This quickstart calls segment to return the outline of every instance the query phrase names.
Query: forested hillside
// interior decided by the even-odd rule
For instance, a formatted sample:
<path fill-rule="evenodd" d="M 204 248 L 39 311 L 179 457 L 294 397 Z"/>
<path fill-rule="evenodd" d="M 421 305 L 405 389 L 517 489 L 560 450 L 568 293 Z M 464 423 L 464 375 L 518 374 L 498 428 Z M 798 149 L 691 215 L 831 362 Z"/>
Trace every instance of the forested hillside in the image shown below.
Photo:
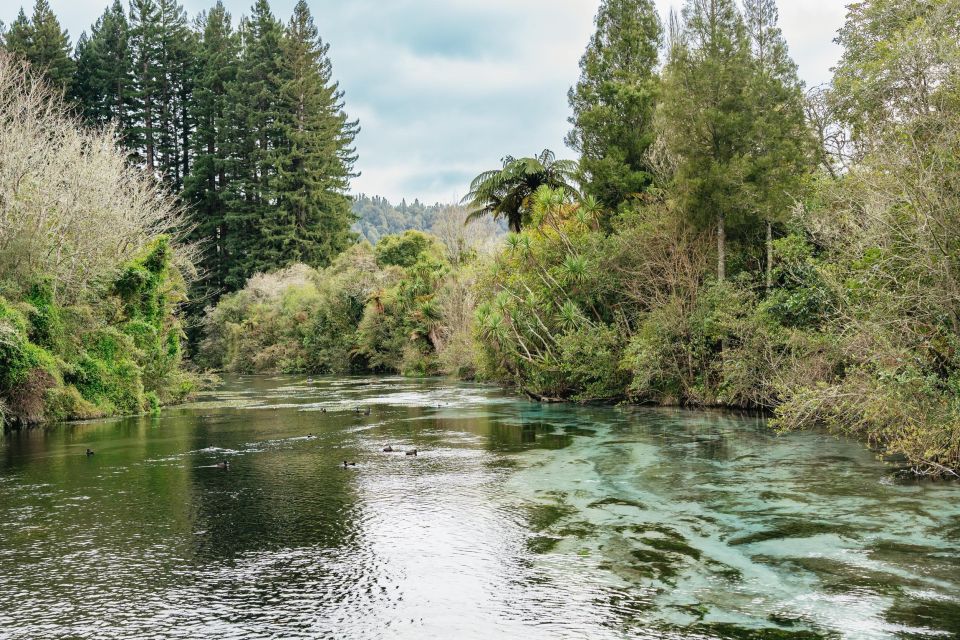
<path fill-rule="evenodd" d="M 439 204 L 426 205 L 416 200 L 408 204 L 405 199 L 395 206 L 386 199 L 379 196 L 370 197 L 362 193 L 353 200 L 353 212 L 357 219 L 354 225 L 354 230 L 370 243 L 375 244 L 382 237 L 410 230 L 429 231 L 433 226 L 438 215 L 445 207 Z"/>
<path fill-rule="evenodd" d="M 403 199 L 399 205 L 394 206 L 385 198 L 378 196 L 370 197 L 362 193 L 354 199 L 353 212 L 357 219 L 352 228 L 364 239 L 375 245 L 382 237 L 398 234 L 410 230 L 425 231 L 441 236 L 456 235 L 455 225 L 466 225 L 467 211 L 457 204 L 436 204 L 428 206 L 421 203 L 417 200 L 409 204 Z M 505 226 L 485 221 L 479 221 L 470 227 L 469 233 L 484 243 L 489 243 L 506 234 Z"/>

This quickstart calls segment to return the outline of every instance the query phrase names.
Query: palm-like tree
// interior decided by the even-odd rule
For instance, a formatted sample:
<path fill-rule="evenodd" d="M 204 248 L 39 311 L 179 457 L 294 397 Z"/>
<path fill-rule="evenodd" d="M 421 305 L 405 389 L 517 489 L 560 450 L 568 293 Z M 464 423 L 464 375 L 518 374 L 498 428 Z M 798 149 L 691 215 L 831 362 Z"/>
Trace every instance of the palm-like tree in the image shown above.
<path fill-rule="evenodd" d="M 496 219 L 506 218 L 511 231 L 519 233 L 529 217 L 534 193 L 543 185 L 556 189 L 563 188 L 569 193 L 577 193 L 576 185 L 577 162 L 570 160 L 557 159 L 552 151 L 546 149 L 535 157 L 516 158 L 509 156 L 504 159 L 502 168 L 483 172 L 472 181 L 469 192 L 462 201 L 469 209 L 468 223 L 489 214 Z"/>

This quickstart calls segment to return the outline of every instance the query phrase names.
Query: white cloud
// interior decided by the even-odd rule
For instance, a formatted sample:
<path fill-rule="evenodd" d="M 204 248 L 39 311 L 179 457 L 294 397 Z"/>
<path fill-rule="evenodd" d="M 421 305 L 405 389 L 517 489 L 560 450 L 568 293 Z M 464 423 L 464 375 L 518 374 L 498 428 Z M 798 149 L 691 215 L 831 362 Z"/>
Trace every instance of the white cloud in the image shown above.
<path fill-rule="evenodd" d="M 330 42 L 334 72 L 346 94 L 347 112 L 361 120 L 362 131 L 357 141 L 362 176 L 354 182 L 354 191 L 399 198 L 446 201 L 464 192 L 471 176 L 498 163 L 503 155 L 533 154 L 546 146 L 569 157 L 562 140 L 569 127 L 566 92 L 579 76 L 578 61 L 593 30 L 592 20 L 600 0 L 308 0 L 321 33 Z M 827 82 L 840 50 L 831 42 L 846 13 L 840 0 L 780 0 L 782 26 L 803 78 L 811 85 Z M 93 22 L 111 0 L 49 0 L 74 39 Z M 248 11 L 252 0 L 224 0 L 236 19 Z M 296 0 L 272 0 L 276 14 L 286 21 Z M 214 0 L 184 0 L 184 5 L 192 16 L 212 5 Z M 1 4 L 0 19 L 9 24 L 19 9 L 14 1 Z M 681 0 L 656 0 L 664 18 L 671 6 L 680 7 Z"/>

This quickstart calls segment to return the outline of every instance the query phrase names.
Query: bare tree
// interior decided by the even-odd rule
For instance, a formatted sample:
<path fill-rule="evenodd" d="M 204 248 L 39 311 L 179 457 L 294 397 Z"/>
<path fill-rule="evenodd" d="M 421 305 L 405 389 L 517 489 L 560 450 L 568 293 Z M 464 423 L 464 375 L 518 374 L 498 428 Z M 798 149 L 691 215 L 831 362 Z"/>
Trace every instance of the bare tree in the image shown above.
<path fill-rule="evenodd" d="M 61 300 L 68 304 L 93 285 L 104 282 L 123 261 L 131 257 L 151 239 L 162 234 L 177 236 L 185 232 L 182 213 L 172 197 L 158 188 L 151 177 L 131 166 L 112 129 L 96 130 L 85 128 L 68 110 L 62 98 L 25 66 L 0 50 L 0 279 L 26 287 L 42 276 L 50 276 Z M 181 256 L 183 266 L 190 260 Z"/>

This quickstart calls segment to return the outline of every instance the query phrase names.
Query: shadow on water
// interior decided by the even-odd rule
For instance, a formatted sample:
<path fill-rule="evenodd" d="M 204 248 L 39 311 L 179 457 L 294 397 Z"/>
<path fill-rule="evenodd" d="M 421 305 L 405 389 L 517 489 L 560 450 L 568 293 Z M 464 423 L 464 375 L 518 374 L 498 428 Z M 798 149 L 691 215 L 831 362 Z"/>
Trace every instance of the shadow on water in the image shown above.
<path fill-rule="evenodd" d="M 898 483 L 862 445 L 814 433 L 779 436 L 768 430 L 762 417 L 660 409 L 535 404 L 480 385 L 396 378 L 303 379 L 298 377 L 233 377 L 194 404 L 151 417 L 98 421 L 6 435 L 0 442 L 0 635 L 6 639 L 90 637 L 241 638 L 391 637 L 670 638 L 935 638 L 960 636 L 960 504 L 957 484 Z"/>

